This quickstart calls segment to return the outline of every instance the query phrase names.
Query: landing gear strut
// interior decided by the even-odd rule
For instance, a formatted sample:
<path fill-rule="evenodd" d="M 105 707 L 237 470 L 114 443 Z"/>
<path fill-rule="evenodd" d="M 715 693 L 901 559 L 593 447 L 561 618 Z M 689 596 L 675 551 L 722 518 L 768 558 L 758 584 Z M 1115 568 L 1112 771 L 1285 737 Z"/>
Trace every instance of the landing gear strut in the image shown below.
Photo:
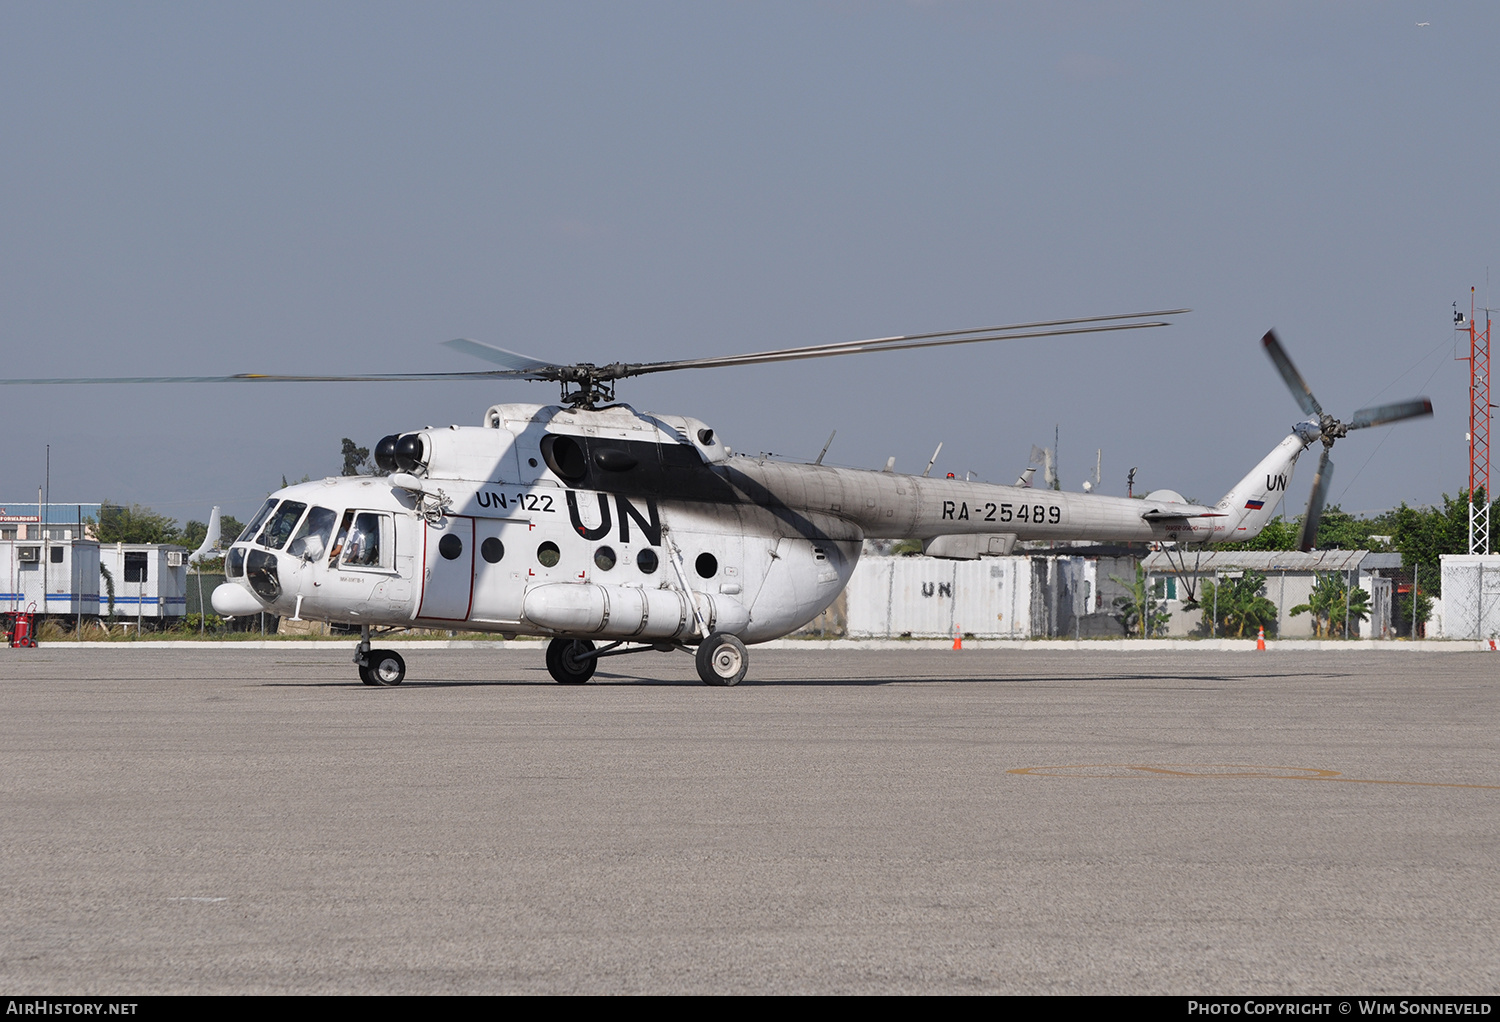
<path fill-rule="evenodd" d="M 370 646 L 370 628 L 366 624 L 361 631 L 361 640 L 356 649 L 354 659 L 361 680 L 366 685 L 387 687 L 401 684 L 405 677 L 406 666 L 400 654 L 391 650 L 372 650 Z"/>

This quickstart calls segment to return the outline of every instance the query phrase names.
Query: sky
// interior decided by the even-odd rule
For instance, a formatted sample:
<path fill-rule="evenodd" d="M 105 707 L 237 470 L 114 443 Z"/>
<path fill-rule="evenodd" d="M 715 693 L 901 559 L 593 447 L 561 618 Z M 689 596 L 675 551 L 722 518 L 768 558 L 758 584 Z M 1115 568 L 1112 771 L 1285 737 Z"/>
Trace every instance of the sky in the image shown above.
<path fill-rule="evenodd" d="M 1285 435 L 1300 414 L 1257 342 L 1273 326 L 1325 408 L 1344 417 L 1365 404 L 1428 394 L 1435 417 L 1353 434 L 1337 444 L 1330 500 L 1355 513 L 1436 501 L 1467 486 L 1468 366 L 1454 359 L 1453 303 L 1500 301 L 1495 90 L 1500 6 L 1457 2 L 1140 3 L 800 2 L 102 4 L 4 0 L 0 23 L 0 377 L 460 371 L 487 367 L 439 344 L 462 335 L 555 361 L 651 361 L 1023 321 L 1191 307 L 1167 329 L 678 373 L 621 382 L 618 397 L 641 409 L 701 417 L 737 452 L 811 460 L 836 429 L 826 464 L 920 472 L 940 441 L 935 469 L 1009 484 L 1056 435 L 1063 488 L 1078 491 L 1100 460 L 1103 494 L 1164 487 L 1215 501 Z M 181 520 L 205 518 L 212 503 L 245 520 L 281 480 L 338 473 L 343 436 L 372 448 L 380 436 L 426 425 L 477 424 L 490 403 L 556 401 L 550 383 L 4 387 L 0 392 L 0 503 L 34 501 L 50 453 L 51 500 L 140 502 Z M 1313 480 L 1307 457 L 1287 497 L 1297 513 Z"/>

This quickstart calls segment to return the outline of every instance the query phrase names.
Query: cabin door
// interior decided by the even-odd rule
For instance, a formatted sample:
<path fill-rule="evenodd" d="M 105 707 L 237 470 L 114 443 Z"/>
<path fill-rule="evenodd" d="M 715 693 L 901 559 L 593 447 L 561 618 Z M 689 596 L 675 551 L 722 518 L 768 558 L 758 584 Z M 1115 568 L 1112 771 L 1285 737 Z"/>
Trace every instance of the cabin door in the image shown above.
<path fill-rule="evenodd" d="M 418 617 L 427 619 L 463 621 L 468 619 L 472 597 L 475 527 L 474 518 L 461 516 L 448 516 L 435 523 L 428 523 L 423 530 L 425 544 L 422 598 Z"/>

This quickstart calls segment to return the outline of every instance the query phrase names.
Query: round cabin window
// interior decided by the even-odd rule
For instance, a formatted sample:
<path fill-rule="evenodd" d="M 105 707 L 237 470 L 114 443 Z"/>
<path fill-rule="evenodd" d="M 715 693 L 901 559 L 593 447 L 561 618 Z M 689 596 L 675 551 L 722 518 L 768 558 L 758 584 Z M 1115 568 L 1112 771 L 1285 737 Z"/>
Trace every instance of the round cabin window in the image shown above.
<path fill-rule="evenodd" d="M 554 567 L 559 563 L 560 557 L 559 547 L 551 541 L 545 541 L 538 547 L 537 560 L 544 567 Z"/>
<path fill-rule="evenodd" d="M 484 540 L 481 546 L 481 554 L 487 563 L 497 563 L 503 558 L 504 548 L 502 543 L 498 538 L 491 537 Z"/>
<path fill-rule="evenodd" d="M 611 547 L 604 546 L 597 549 L 594 556 L 594 562 L 601 571 L 610 571 L 615 565 L 617 560 L 615 553 Z"/>
<path fill-rule="evenodd" d="M 695 568 L 698 574 L 704 578 L 711 578 L 716 574 L 718 566 L 717 559 L 713 554 L 705 552 L 699 555 L 695 563 Z"/>
<path fill-rule="evenodd" d="M 645 574 L 653 574 L 657 569 L 659 565 L 657 554 L 652 549 L 643 549 L 638 554 L 636 560 L 637 566 L 640 571 Z"/>
<path fill-rule="evenodd" d="M 448 560 L 455 560 L 463 553 L 463 542 L 458 536 L 450 533 L 443 536 L 440 540 L 438 546 L 441 556 Z"/>

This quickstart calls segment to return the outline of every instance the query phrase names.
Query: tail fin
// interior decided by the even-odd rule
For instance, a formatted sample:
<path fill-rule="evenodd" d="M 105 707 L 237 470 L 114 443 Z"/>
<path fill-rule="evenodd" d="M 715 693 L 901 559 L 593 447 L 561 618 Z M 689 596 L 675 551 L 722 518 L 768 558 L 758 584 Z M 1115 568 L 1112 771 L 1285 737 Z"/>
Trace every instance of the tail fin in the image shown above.
<path fill-rule="evenodd" d="M 1219 501 L 1215 508 L 1228 517 L 1224 531 L 1215 535 L 1217 542 L 1238 542 L 1253 539 L 1272 518 L 1290 483 L 1297 459 L 1308 443 L 1295 433 L 1289 435 Z"/>
<path fill-rule="evenodd" d="M 217 551 L 221 532 L 221 510 L 219 506 L 213 506 L 204 541 L 197 550 L 189 556 L 190 563 L 198 563 Z"/>

